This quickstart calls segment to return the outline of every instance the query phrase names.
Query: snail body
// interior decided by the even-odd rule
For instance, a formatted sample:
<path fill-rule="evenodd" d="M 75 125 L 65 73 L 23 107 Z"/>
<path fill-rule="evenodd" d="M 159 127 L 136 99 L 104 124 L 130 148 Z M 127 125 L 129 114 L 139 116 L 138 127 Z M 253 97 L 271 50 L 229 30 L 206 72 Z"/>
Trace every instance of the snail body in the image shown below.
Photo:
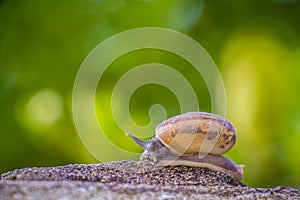
<path fill-rule="evenodd" d="M 158 162 L 157 164 L 161 166 L 181 166 L 179 165 L 198 167 L 212 169 L 210 170 L 221 172 L 229 175 L 236 180 L 241 180 L 243 176 L 243 169 L 244 165 L 239 165 L 235 164 L 232 160 L 223 156 L 217 156 L 208 154 L 204 157 L 200 157 L 196 154 L 192 154 L 188 156 L 176 157 L 171 156 L 173 155 L 168 154 L 168 155 Z"/>
<path fill-rule="evenodd" d="M 190 112 L 172 117 L 164 121 L 155 128 L 156 134 L 150 141 L 144 141 L 140 140 L 128 132 L 126 132 L 126 135 L 130 136 L 135 142 L 145 150 L 140 159 L 146 159 L 156 164 L 165 166 L 168 165 L 185 165 L 190 166 L 203 167 L 228 174 L 237 180 L 241 180 L 242 176 L 242 171 L 243 165 L 237 165 L 228 158 L 221 156 L 232 148 L 236 141 L 236 132 L 234 126 L 226 119 L 220 116 L 204 112 Z"/>

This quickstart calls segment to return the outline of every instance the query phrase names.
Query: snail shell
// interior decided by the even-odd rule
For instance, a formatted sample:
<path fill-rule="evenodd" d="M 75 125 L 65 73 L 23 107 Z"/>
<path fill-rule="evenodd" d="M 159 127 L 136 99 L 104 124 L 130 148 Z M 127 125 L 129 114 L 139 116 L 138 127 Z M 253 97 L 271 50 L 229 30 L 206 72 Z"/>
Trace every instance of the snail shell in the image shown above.
<path fill-rule="evenodd" d="M 236 132 L 234 126 L 228 121 L 224 118 L 220 116 L 208 113 L 202 112 L 190 112 L 180 115 L 176 116 L 164 121 L 156 127 L 156 135 L 162 143 L 170 149 L 173 154 L 180 155 L 185 155 L 199 153 L 208 153 L 214 155 L 221 155 L 225 153 L 230 150 L 235 143 L 236 139 Z"/>
<path fill-rule="evenodd" d="M 220 171 L 229 175 L 238 180 L 242 179 L 243 165 L 237 165 L 228 158 L 221 156 L 232 148 L 236 141 L 236 132 L 234 126 L 224 118 L 220 116 L 203 112 L 189 112 L 168 119 L 159 124 L 156 128 L 156 135 L 149 141 L 142 141 L 137 138 L 128 132 L 125 134 L 129 136 L 145 150 L 140 159 L 145 159 L 164 166 L 169 165 L 184 165 L 209 168 L 213 170 Z"/>

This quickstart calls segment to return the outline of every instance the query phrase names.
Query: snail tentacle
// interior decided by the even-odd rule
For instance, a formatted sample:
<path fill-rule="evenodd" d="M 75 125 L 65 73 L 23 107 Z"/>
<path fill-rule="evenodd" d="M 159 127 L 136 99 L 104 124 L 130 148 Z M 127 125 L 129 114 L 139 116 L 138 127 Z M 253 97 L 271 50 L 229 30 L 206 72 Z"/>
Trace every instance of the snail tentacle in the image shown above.
<path fill-rule="evenodd" d="M 166 155 L 169 151 L 160 141 L 157 137 L 153 137 L 152 140 L 148 141 L 144 141 L 139 139 L 132 134 L 127 131 L 126 130 L 125 134 L 130 137 L 140 146 L 145 150 L 142 155 L 141 154 L 140 160 L 148 160 L 153 162 L 156 163 Z"/>
<path fill-rule="evenodd" d="M 129 132 L 127 131 L 124 133 L 131 138 L 141 147 L 146 150 L 148 146 L 152 145 L 151 144 L 151 141 L 144 141 L 139 139 Z"/>

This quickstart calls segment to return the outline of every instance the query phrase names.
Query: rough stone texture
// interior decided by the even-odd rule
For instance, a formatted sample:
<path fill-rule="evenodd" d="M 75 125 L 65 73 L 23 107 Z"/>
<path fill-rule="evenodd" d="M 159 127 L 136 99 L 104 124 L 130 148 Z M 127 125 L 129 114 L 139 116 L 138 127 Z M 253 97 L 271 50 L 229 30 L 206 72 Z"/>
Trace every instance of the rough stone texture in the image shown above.
<path fill-rule="evenodd" d="M 123 161 L 121 162 L 113 162 L 102 164 L 80 164 L 52 167 L 30 168 L 18 169 L 5 173 L 0 176 L 0 199 L 86 199 L 179 199 L 222 199 L 226 198 L 235 199 L 300 199 L 300 190 L 281 186 L 274 188 L 254 188 L 248 187 L 225 174 L 201 168 L 182 166 L 172 167 L 156 168 L 144 161 Z"/>

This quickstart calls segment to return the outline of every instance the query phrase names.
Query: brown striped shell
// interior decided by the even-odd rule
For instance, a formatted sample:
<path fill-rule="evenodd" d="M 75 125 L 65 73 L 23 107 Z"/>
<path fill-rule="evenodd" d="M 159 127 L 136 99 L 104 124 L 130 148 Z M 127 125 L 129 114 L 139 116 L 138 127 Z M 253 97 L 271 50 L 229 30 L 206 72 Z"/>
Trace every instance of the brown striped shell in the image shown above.
<path fill-rule="evenodd" d="M 173 154 L 180 155 L 184 155 L 200 153 L 216 155 L 221 155 L 225 153 L 231 149 L 235 143 L 236 139 L 236 132 L 234 126 L 228 121 L 224 118 L 220 116 L 208 113 L 202 112 L 190 112 L 188 113 L 182 114 L 168 119 L 164 121 L 156 127 L 156 135 L 162 143 L 170 149 Z"/>

